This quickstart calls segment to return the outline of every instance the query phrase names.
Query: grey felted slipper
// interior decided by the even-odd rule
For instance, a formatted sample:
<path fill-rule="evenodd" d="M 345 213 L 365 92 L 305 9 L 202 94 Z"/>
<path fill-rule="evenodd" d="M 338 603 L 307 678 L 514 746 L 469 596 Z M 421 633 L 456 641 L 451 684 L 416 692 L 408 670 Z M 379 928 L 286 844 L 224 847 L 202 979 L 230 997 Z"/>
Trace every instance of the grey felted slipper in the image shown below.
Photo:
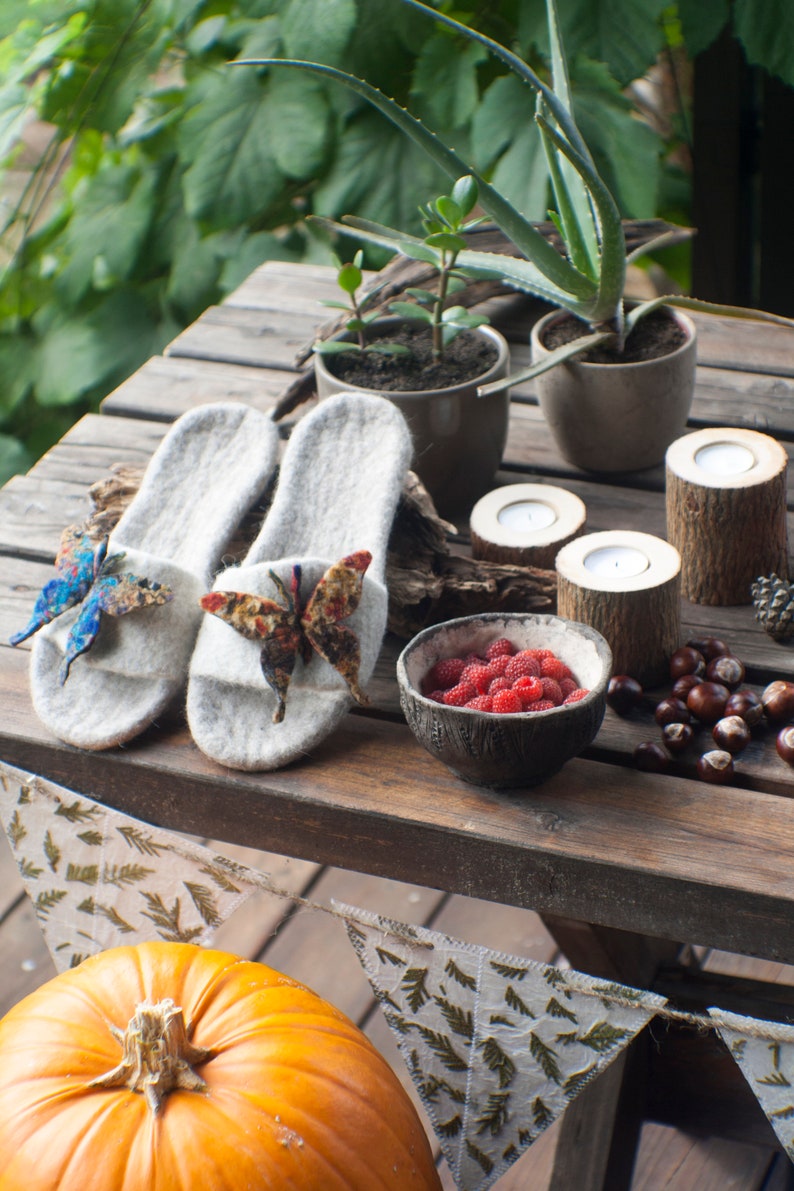
<path fill-rule="evenodd" d="M 366 701 L 362 688 L 373 673 L 387 620 L 386 560 L 389 534 L 412 453 L 411 437 L 402 414 L 386 399 L 348 392 L 323 401 L 297 425 L 285 450 L 273 503 L 244 562 L 220 574 L 201 604 L 207 612 L 191 662 L 187 701 L 189 726 L 196 744 L 209 757 L 229 767 L 244 770 L 271 770 L 295 761 L 327 737 L 356 700 Z"/>
<path fill-rule="evenodd" d="M 278 455 L 278 431 L 270 417 L 243 404 L 230 402 L 199 406 L 180 417 L 168 431 L 149 463 L 139 490 L 106 543 L 97 546 L 78 530 L 66 531 L 56 563 L 56 576 L 40 595 L 30 626 L 11 640 L 16 643 L 38 630 L 32 649 L 30 675 L 33 703 L 39 717 L 61 740 L 85 749 L 105 749 L 132 739 L 157 718 L 173 698 L 184 689 L 190 657 L 202 617 L 198 601 L 211 582 L 223 552 L 240 521 L 271 479 Z"/>

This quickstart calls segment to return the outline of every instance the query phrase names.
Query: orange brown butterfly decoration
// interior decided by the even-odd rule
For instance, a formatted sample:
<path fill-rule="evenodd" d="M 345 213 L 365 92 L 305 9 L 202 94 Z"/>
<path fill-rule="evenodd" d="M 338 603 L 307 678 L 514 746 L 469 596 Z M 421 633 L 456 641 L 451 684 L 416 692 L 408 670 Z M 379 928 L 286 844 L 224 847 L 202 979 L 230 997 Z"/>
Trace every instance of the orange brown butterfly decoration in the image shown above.
<path fill-rule="evenodd" d="M 359 686 L 360 648 L 356 634 L 341 623 L 355 611 L 360 603 L 364 574 L 372 559 L 371 552 L 363 550 L 351 554 L 329 567 L 314 588 L 304 606 L 300 595 L 301 565 L 294 564 L 289 589 L 271 569 L 270 576 L 284 603 L 247 593 L 214 591 L 202 596 L 199 602 L 203 610 L 217 616 L 249 640 L 261 641 L 260 664 L 266 681 L 276 696 L 277 703 L 272 722 L 278 723 L 284 720 L 288 688 L 298 656 L 307 665 L 314 651 L 332 665 L 345 680 L 354 699 L 362 705 L 368 701 Z"/>

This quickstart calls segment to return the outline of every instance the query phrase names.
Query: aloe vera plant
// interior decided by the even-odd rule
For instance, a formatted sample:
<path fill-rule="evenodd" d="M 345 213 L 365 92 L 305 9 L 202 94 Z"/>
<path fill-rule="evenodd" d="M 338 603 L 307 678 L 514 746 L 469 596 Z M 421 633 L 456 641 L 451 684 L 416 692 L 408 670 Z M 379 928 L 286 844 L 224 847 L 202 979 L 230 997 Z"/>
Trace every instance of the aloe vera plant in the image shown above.
<path fill-rule="evenodd" d="M 559 29 L 555 0 L 546 0 L 551 56 L 551 85 L 546 84 L 526 62 L 502 44 L 417 0 L 398 0 L 467 38 L 484 46 L 510 68 L 534 93 L 534 116 L 543 140 L 555 208 L 551 213 L 564 244 L 563 255 L 485 179 L 416 117 L 363 79 L 328 65 L 290 59 L 246 60 L 240 64 L 292 69 L 336 81 L 364 98 L 417 143 L 453 180 L 470 174 L 477 182 L 480 205 L 518 250 L 520 257 L 465 249 L 458 254 L 457 266 L 501 277 L 507 284 L 535 295 L 575 315 L 589 326 L 589 333 L 558 348 L 524 372 L 481 389 L 489 393 L 534 376 L 607 341 L 621 349 L 628 334 L 644 316 L 664 304 L 736 317 L 765 320 L 794 327 L 794 320 L 764 312 L 706 302 L 682 295 L 664 295 L 624 309 L 625 270 L 629 261 L 619 210 L 611 193 L 600 176 L 573 117 L 568 70 Z M 360 239 L 422 260 L 422 240 L 368 220 L 346 215 L 341 230 L 354 230 Z M 663 237 L 641 249 L 645 253 L 660 245 Z"/>

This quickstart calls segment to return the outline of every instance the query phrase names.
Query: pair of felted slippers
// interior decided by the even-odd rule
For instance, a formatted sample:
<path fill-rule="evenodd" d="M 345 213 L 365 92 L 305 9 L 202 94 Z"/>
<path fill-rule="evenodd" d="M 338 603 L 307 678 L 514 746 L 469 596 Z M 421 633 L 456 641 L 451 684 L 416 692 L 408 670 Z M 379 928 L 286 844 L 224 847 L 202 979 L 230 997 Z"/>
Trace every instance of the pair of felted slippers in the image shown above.
<path fill-rule="evenodd" d="M 56 577 L 42 590 L 29 625 L 12 639 L 15 645 L 35 632 L 30 668 L 33 703 L 39 717 L 61 740 L 85 749 L 105 749 L 131 740 L 152 723 L 187 686 L 188 723 L 196 744 L 209 757 L 234 769 L 265 770 L 281 767 L 312 749 L 334 729 L 372 674 L 385 630 L 387 611 L 385 572 L 388 537 L 413 448 L 405 419 L 388 400 L 344 393 L 323 402 L 297 425 L 286 447 L 272 504 L 244 562 L 213 577 L 223 552 L 245 513 L 268 486 L 278 459 L 278 433 L 271 418 L 243 405 L 227 403 L 198 407 L 176 420 L 153 456 L 136 495 L 107 541 L 99 547 L 77 532 L 66 532 L 56 563 Z"/>

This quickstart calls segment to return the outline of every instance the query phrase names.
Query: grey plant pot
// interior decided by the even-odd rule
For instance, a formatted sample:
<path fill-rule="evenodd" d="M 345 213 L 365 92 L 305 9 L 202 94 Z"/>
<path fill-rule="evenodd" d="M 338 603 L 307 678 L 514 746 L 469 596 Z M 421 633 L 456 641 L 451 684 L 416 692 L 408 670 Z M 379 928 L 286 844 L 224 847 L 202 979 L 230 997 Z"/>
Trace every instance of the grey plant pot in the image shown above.
<path fill-rule="evenodd" d="M 675 351 L 657 359 L 627 364 L 585 363 L 575 360 L 557 366 L 534 379 L 542 413 L 565 460 L 585 470 L 603 473 L 635 471 L 661 464 L 668 446 L 684 433 L 694 391 L 696 356 L 696 327 L 690 318 L 678 310 L 668 308 L 687 334 L 687 341 Z M 534 324 L 530 335 L 533 362 L 549 354 L 541 339 L 551 323 L 566 316 L 564 312 L 554 311 Z"/>
<path fill-rule="evenodd" d="M 509 417 L 509 391 L 482 398 L 477 397 L 477 387 L 507 375 L 509 364 L 509 347 L 503 336 L 491 326 L 481 326 L 473 332 L 490 340 L 497 348 L 497 359 L 488 371 L 473 381 L 447 388 L 421 392 L 384 391 L 379 394 L 395 404 L 406 418 L 414 443 L 413 467 L 430 493 L 440 514 L 445 517 L 468 512 L 476 501 L 489 490 L 501 462 L 507 436 Z M 317 390 L 321 399 L 343 391 L 367 391 L 341 381 L 330 372 L 324 358 L 318 354 L 315 358 Z M 405 321 L 398 318 L 384 318 L 371 324 L 371 333 L 377 336 L 378 330 Z"/>

